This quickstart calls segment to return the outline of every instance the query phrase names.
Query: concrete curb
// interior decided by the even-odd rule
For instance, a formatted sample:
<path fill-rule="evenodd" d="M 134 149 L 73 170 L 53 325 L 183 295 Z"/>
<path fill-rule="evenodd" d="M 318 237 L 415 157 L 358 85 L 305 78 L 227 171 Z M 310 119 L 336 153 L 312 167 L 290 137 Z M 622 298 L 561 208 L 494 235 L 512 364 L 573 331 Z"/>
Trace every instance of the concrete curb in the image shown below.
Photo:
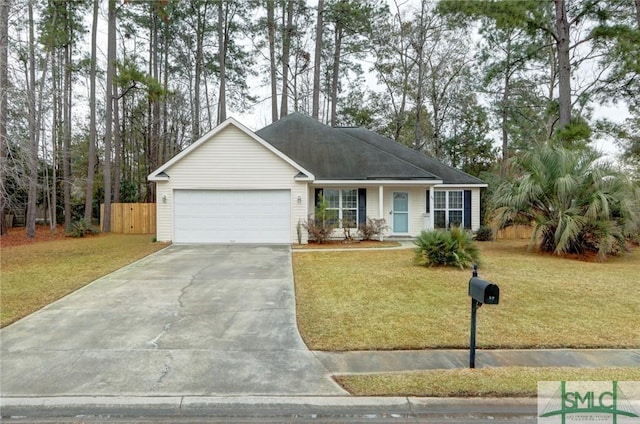
<path fill-rule="evenodd" d="M 154 417 L 166 416 L 221 417 L 229 416 L 240 417 L 310 417 L 320 415 L 333 416 L 341 414 L 358 415 L 394 415 L 407 417 L 455 415 L 484 414 L 499 416 L 530 416 L 536 413 L 536 398 L 429 398 L 407 397 L 360 397 L 338 396 L 318 397 L 238 396 L 218 397 L 196 396 L 140 397 L 117 397 L 10 397 L 0 398 L 1 415 L 5 418 L 81 417 L 85 416 Z"/>

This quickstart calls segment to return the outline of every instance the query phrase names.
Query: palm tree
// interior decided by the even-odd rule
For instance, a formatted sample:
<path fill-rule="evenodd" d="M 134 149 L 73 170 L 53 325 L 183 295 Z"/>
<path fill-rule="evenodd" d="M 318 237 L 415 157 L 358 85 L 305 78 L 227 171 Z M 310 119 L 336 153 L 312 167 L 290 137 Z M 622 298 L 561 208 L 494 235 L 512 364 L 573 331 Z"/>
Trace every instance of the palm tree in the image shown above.
<path fill-rule="evenodd" d="M 537 243 L 540 250 L 557 254 L 596 252 L 602 261 L 606 256 L 625 250 L 627 239 L 638 235 L 640 227 L 640 188 L 622 173 L 618 171 L 609 163 L 603 161 L 599 153 L 588 150 L 568 150 L 560 147 L 544 145 L 523 155 L 515 163 L 523 173 L 517 178 L 505 181 L 497 188 L 492 200 L 495 210 L 494 223 L 499 228 L 522 222 L 533 223 L 532 244 Z"/>

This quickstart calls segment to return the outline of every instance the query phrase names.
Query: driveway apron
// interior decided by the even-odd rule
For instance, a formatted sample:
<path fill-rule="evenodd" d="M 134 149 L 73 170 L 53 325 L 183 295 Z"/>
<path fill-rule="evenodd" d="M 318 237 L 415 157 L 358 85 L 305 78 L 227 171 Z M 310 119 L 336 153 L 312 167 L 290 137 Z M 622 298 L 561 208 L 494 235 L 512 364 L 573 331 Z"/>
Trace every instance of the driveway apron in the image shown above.
<path fill-rule="evenodd" d="M 70 396 L 271 395 L 342 395 L 346 394 L 330 378 L 327 371 L 306 347 L 297 330 L 291 256 L 289 246 L 250 246 L 174 245 L 100 279 L 90 285 L 20 321 L 0 330 L 0 393 L 1 397 L 48 396 Z"/>

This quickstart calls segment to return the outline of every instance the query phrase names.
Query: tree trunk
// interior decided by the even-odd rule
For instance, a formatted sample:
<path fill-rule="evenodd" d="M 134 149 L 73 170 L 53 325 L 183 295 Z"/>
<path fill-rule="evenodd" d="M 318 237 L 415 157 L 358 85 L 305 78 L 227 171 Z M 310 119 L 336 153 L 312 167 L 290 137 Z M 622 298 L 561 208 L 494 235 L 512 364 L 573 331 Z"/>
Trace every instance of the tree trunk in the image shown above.
<path fill-rule="evenodd" d="M 571 119 L 571 76 L 570 53 L 570 40 L 569 25 L 567 17 L 565 0 L 554 0 L 555 8 L 555 17 L 556 43 L 559 71 L 559 128 L 563 128 L 569 124 Z"/>
<path fill-rule="evenodd" d="M 312 109 L 312 118 L 319 119 L 319 112 L 320 82 L 321 56 L 322 47 L 324 5 L 324 0 L 318 0 L 318 11 L 316 29 L 316 34 L 314 58 L 313 92 Z"/>
<path fill-rule="evenodd" d="M 52 49 L 50 53 L 51 57 L 52 73 L 52 128 L 51 135 L 52 157 L 52 169 L 50 193 L 49 207 L 50 227 L 50 231 L 55 234 L 57 231 L 57 189 L 58 167 L 58 161 L 59 125 L 61 119 L 59 114 L 60 110 L 60 106 L 59 89 L 60 85 L 58 65 L 59 61 L 56 52 Z"/>
<path fill-rule="evenodd" d="M 8 210 L 8 202 L 6 188 L 6 176 L 8 152 L 7 135 L 7 123 L 8 115 L 7 108 L 8 104 L 7 100 L 8 82 L 8 30 L 9 0 L 0 0 L 0 189 L 0 235 L 5 235 L 8 231 L 8 224 L 5 218 L 6 213 Z"/>
<path fill-rule="evenodd" d="M 286 12 L 286 26 L 283 33 L 283 44 L 282 67 L 282 88 L 281 107 L 280 116 L 283 117 L 288 114 L 289 83 L 290 65 L 289 67 L 290 53 L 291 39 L 293 31 L 292 18 L 293 20 L 293 8 L 294 0 L 288 0 Z"/>
<path fill-rule="evenodd" d="M 30 142 L 28 163 L 29 175 L 28 194 L 26 222 L 26 233 L 29 238 L 34 238 L 36 235 L 35 225 L 36 221 L 37 185 L 38 179 L 37 171 L 38 153 L 38 141 L 36 123 L 36 104 L 35 93 L 36 89 L 35 78 L 35 42 L 36 44 L 34 29 L 33 6 L 30 1 L 28 5 L 29 33 L 28 60 L 29 64 L 28 79 L 28 85 L 30 88 L 28 92 L 28 100 L 29 114 L 28 118 L 29 124 L 29 134 Z"/>
<path fill-rule="evenodd" d="M 332 76 L 331 99 L 331 114 L 330 118 L 331 126 L 335 127 L 337 124 L 337 109 L 338 87 L 339 77 L 340 61 L 343 32 L 342 26 L 340 22 L 336 22 L 335 45 L 333 59 Z"/>
<path fill-rule="evenodd" d="M 121 161 L 122 155 L 121 146 L 122 144 L 120 126 L 120 119 L 119 92 L 118 85 L 114 83 L 112 96 L 113 98 L 113 165 L 113 199 L 114 203 L 120 203 L 121 199 L 120 200 L 121 194 L 120 194 L 122 171 Z"/>
<path fill-rule="evenodd" d="M 71 203 L 71 161 L 70 157 L 71 141 L 71 126 L 72 108 L 71 104 L 72 100 L 72 51 L 71 47 L 68 43 L 64 49 L 65 60 L 64 83 L 64 103 L 63 149 L 63 197 L 65 221 L 64 222 L 65 230 L 70 230 L 72 218 Z M 72 31 L 68 27 L 66 31 Z"/>
<path fill-rule="evenodd" d="M 549 103 L 553 102 L 554 98 L 554 94 L 555 82 L 558 74 L 557 57 L 551 44 L 553 40 L 551 36 L 548 59 L 549 57 L 549 71 L 550 69 L 548 92 L 548 99 L 547 99 Z M 549 141 L 553 135 L 554 127 L 557 121 L 557 117 L 552 114 L 548 114 L 546 129 L 546 140 Z"/>
<path fill-rule="evenodd" d="M 204 25 L 200 9 L 198 7 L 196 26 L 196 48 L 195 55 L 194 78 L 194 109 L 193 107 L 194 114 L 192 124 L 192 140 L 194 141 L 200 138 L 200 91 L 202 71 L 203 53 L 203 30 Z"/>
<path fill-rule="evenodd" d="M 91 57 L 89 81 L 90 83 L 90 94 L 89 103 L 90 111 L 89 134 L 89 145 L 87 179 L 85 198 L 84 220 L 88 224 L 92 223 L 93 209 L 93 202 L 94 182 L 96 162 L 96 95 L 96 71 L 97 49 L 97 30 L 99 7 L 99 0 L 93 0 L 93 7 L 92 31 L 91 40 Z"/>
<path fill-rule="evenodd" d="M 159 161 L 160 129 L 160 114 L 161 110 L 159 93 L 154 93 L 154 97 L 152 100 L 152 151 L 152 167 L 151 171 L 155 170 L 160 165 Z M 158 84 L 160 80 L 159 67 L 159 55 L 158 50 L 159 46 L 158 39 L 158 35 L 159 31 L 158 24 L 159 17 L 158 10 L 154 10 L 154 20 L 153 27 L 155 44 L 152 48 L 153 56 L 153 78 Z M 149 182 L 148 201 L 152 203 L 155 198 L 155 183 Z"/>
<path fill-rule="evenodd" d="M 422 1 L 421 7 L 418 34 L 418 40 L 414 47 L 416 50 L 416 58 L 418 75 L 416 85 L 416 123 L 413 149 L 420 151 L 424 146 L 422 128 L 422 116 L 424 97 L 425 64 L 424 51 L 426 43 L 427 33 L 426 34 L 427 29 L 425 24 L 426 6 L 427 8 L 426 2 Z"/>
<path fill-rule="evenodd" d="M 502 143 L 502 162 L 500 171 L 500 175 L 503 179 L 506 175 L 508 156 L 509 158 L 508 145 L 508 105 L 510 96 L 511 56 L 511 38 L 509 37 L 507 41 L 506 52 L 507 55 L 505 61 L 506 67 L 504 71 L 504 81 L 503 94 L 501 104 L 501 111 Z"/>
<path fill-rule="evenodd" d="M 502 133 L 502 162 L 500 172 L 501 177 L 504 178 L 506 175 L 507 163 L 509 155 L 508 148 L 508 129 L 507 125 L 508 115 L 507 104 L 508 106 L 510 92 L 509 79 L 509 73 L 506 69 L 505 73 L 504 88 L 501 105 L 501 115 L 502 123 L 501 121 Z"/>
<path fill-rule="evenodd" d="M 164 46 L 163 51 L 163 89 L 165 93 L 169 92 L 168 80 L 169 72 L 169 51 L 170 27 L 168 19 L 165 23 L 163 35 L 163 42 Z M 168 125 L 168 106 L 166 98 L 162 101 L 162 120 L 163 124 L 162 135 L 162 151 L 160 157 L 159 163 L 163 163 L 168 160 L 170 156 L 168 155 L 169 148 Z"/>
<path fill-rule="evenodd" d="M 277 84 L 275 48 L 275 33 L 276 29 L 274 0 L 266 0 L 267 16 L 267 25 L 269 49 L 270 67 L 271 102 L 271 121 L 274 122 L 278 120 Z"/>
<path fill-rule="evenodd" d="M 226 120 L 226 51 L 227 47 L 226 28 L 226 24 L 227 24 L 224 13 L 224 1 L 220 0 L 218 4 L 218 37 L 219 49 L 218 53 L 219 65 L 219 76 L 220 80 L 219 93 L 218 115 L 217 124 L 219 124 L 225 120 Z"/>
<path fill-rule="evenodd" d="M 636 18 L 639 30 L 640 28 L 640 0 L 635 0 L 636 14 Z"/>
<path fill-rule="evenodd" d="M 112 193 L 111 168 L 112 141 L 113 119 L 113 88 L 115 72 L 116 50 L 116 0 L 108 0 L 108 36 L 106 86 L 105 128 L 105 149 L 104 172 L 104 199 L 103 232 L 110 232 L 111 200 Z"/>

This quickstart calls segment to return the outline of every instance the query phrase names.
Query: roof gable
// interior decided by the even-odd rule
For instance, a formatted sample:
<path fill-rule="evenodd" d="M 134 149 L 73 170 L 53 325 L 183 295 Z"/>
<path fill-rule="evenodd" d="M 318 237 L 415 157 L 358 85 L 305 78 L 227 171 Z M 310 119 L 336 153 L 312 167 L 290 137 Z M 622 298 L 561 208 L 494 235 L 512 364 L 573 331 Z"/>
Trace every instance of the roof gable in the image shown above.
<path fill-rule="evenodd" d="M 233 118 L 229 118 L 204 135 L 195 142 L 147 176 L 149 181 L 167 181 L 170 177 L 166 171 L 172 166 L 186 157 L 196 150 L 202 145 L 213 140 L 215 136 L 223 131 L 230 126 L 233 126 L 241 131 L 281 159 L 300 172 L 296 176 L 297 179 L 313 179 L 314 177 L 312 173 L 274 147 L 269 143 L 259 137 L 253 132 L 237 121 Z"/>
<path fill-rule="evenodd" d="M 427 170 L 389 152 L 338 129 L 325 125 L 310 117 L 294 112 L 255 133 L 289 157 L 293 158 L 304 167 L 312 172 L 317 179 L 326 180 L 422 180 L 439 181 L 440 178 Z"/>

